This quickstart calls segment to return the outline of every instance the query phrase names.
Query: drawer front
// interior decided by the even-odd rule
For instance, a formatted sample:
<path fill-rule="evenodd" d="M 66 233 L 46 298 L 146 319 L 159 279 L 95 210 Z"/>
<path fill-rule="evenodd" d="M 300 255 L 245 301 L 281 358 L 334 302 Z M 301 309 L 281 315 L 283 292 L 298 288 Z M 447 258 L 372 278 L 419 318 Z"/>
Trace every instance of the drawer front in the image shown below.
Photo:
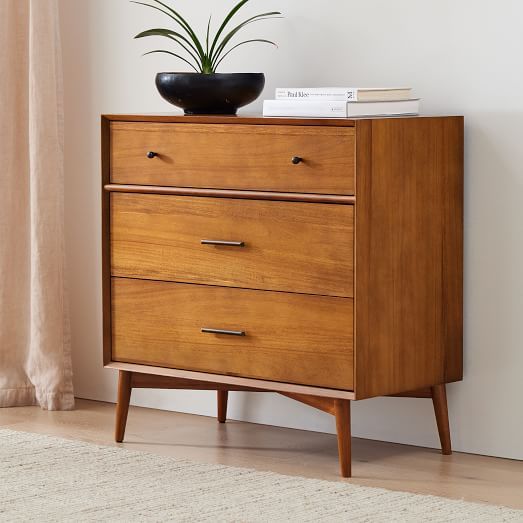
<path fill-rule="evenodd" d="M 350 195 L 354 194 L 355 148 L 354 128 L 280 126 L 172 124 L 112 122 L 111 127 L 111 183 L 205 188 Z M 300 164 L 292 164 L 293 157 L 304 159 Z M 148 159 L 148 152 L 157 153 L 156 157 Z"/>
<path fill-rule="evenodd" d="M 353 297 L 353 205 L 318 204 L 172 196 L 114 193 L 111 197 L 111 251 L 113 276 L 160 280 L 349 297 Z M 237 242 L 232 245 L 201 244 L 206 241 Z"/>
<path fill-rule="evenodd" d="M 309 385 L 349 390 L 353 389 L 353 299 L 292 294 L 115 278 L 112 283 L 112 359 L 116 361 Z M 245 336 L 207 333 L 201 332 L 204 328 L 244 332 Z"/>

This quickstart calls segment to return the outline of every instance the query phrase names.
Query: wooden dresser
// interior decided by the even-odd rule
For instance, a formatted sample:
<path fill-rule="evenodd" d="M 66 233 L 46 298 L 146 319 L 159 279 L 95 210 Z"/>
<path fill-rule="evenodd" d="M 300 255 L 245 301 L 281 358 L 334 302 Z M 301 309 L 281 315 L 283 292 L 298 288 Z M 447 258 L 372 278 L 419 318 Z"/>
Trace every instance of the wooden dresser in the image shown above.
<path fill-rule="evenodd" d="M 421 117 L 350 120 L 263 119 L 259 117 L 102 116 L 104 365 L 120 370 L 115 440 L 123 441 L 131 388 L 209 389 L 218 391 L 218 420 L 225 423 L 228 391 L 276 392 L 336 416 L 342 476 L 350 477 L 350 401 L 380 396 L 395 395 L 432 398 L 444 454 L 451 452 L 445 385 L 462 379 L 463 118 L 459 117 Z"/>

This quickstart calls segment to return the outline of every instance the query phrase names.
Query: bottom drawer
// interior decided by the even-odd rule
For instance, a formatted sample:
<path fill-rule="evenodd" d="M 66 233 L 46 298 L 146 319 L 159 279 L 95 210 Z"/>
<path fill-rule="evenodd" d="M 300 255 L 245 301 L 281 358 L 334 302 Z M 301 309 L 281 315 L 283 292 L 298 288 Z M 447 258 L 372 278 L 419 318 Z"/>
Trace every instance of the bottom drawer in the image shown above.
<path fill-rule="evenodd" d="M 349 390 L 353 390 L 353 299 L 172 283 L 115 278 L 112 282 L 112 359 L 116 361 L 149 365 Z M 237 332 L 245 335 L 221 334 L 202 332 L 202 328 Z"/>

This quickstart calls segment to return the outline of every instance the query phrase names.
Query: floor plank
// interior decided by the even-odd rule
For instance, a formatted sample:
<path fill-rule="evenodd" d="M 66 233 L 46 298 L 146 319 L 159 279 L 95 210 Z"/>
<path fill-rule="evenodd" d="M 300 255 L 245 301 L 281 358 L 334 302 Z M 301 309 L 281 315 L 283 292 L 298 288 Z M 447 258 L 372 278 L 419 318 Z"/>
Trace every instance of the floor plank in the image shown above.
<path fill-rule="evenodd" d="M 125 444 L 121 447 L 203 462 L 267 470 L 285 474 L 339 481 L 336 436 L 332 435 L 230 421 L 222 425 L 212 418 L 134 407 L 130 408 Z M 436 450 L 354 438 L 353 443 L 353 479 L 345 480 L 355 484 L 497 504 L 523 509 L 523 462 L 459 453 L 444 457 Z M 77 410 L 70 412 L 45 412 L 36 407 L 0 409 L 0 427 L 51 435 L 112 446 L 115 408 L 112 404 L 77 399 Z"/>

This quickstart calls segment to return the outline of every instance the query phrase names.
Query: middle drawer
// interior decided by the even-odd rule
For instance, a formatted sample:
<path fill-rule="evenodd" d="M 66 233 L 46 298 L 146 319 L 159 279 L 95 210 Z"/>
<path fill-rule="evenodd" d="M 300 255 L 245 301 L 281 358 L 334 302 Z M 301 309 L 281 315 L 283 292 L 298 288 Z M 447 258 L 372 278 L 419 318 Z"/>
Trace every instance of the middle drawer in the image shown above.
<path fill-rule="evenodd" d="M 113 193 L 111 197 L 111 266 L 113 276 L 192 283 L 348 297 L 353 297 L 353 242 L 354 214 L 352 205 L 321 204 L 158 195 Z"/>

